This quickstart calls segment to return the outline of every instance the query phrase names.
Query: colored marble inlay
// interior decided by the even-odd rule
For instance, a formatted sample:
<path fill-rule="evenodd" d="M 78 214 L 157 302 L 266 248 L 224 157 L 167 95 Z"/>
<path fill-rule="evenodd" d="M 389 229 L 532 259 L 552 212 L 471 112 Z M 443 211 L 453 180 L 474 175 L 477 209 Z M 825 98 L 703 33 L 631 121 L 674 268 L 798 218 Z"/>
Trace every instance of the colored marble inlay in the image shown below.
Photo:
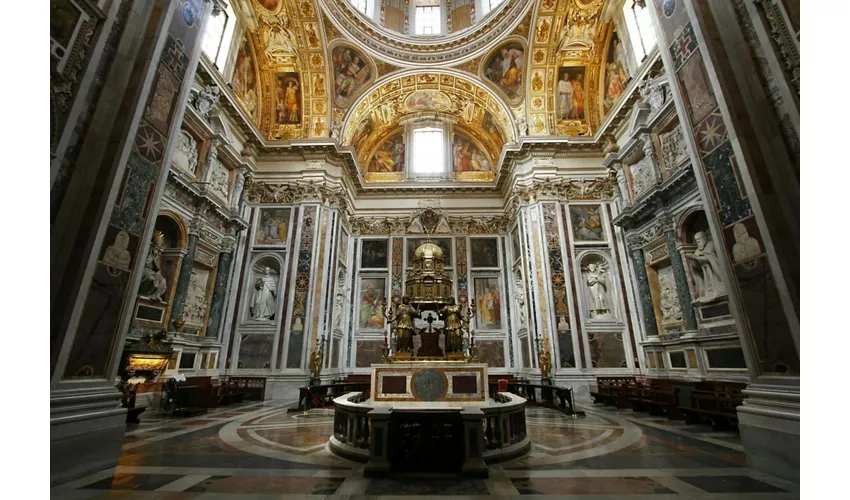
<path fill-rule="evenodd" d="M 402 261 L 403 257 L 403 239 L 399 238 L 393 238 L 392 243 L 392 271 L 391 294 L 393 299 L 401 297 L 403 292 L 402 271 L 403 265 Z"/>
<path fill-rule="evenodd" d="M 670 51 L 674 64 L 676 70 L 682 67 L 692 53 L 698 49 L 698 42 L 695 36 L 691 23 L 689 21 L 681 30 L 677 30 L 674 34 L 675 39 L 670 45 Z"/>
<path fill-rule="evenodd" d="M 544 204 L 542 207 L 543 212 L 545 236 L 547 244 L 547 251 L 552 287 L 554 311 L 559 323 L 562 323 L 561 318 L 564 319 L 563 323 L 567 323 L 567 318 L 569 318 L 569 308 L 567 302 L 567 293 L 565 268 L 561 248 L 560 236 L 558 228 L 556 206 L 555 204 Z"/>
<path fill-rule="evenodd" d="M 189 58 L 184 49 L 182 40 L 176 39 L 169 34 L 163 51 L 161 55 L 160 59 L 166 66 L 169 70 L 181 80 L 185 77 L 186 70 L 189 62 Z"/>
<path fill-rule="evenodd" d="M 305 329 L 310 280 L 310 274 L 312 262 L 314 235 L 317 210 L 317 206 L 306 206 L 303 211 L 303 224 L 300 243 L 298 249 L 298 255 L 297 272 L 295 282 L 295 291 L 290 328 L 289 346 L 286 363 L 286 368 L 299 368 L 301 364 L 304 328 Z"/>
<path fill-rule="evenodd" d="M 727 142 L 717 148 L 709 155 L 702 159 L 712 192 L 716 210 L 724 227 L 753 214 L 747 195 L 741 182 L 731 142 Z"/>
<path fill-rule="evenodd" d="M 458 237 L 456 240 L 456 264 L 458 299 L 459 303 L 464 304 L 468 302 L 468 290 L 467 267 L 467 237 Z"/>
<path fill-rule="evenodd" d="M 129 153 L 128 168 L 124 184 L 110 218 L 111 224 L 135 235 L 139 235 L 143 232 L 153 193 L 159 172 L 159 167 L 147 161 L 134 150 Z"/>
<path fill-rule="evenodd" d="M 702 158 L 711 152 L 717 147 L 728 140 L 728 133 L 722 115 L 718 108 L 696 126 L 694 130 L 695 137 L 699 148 L 699 153 Z"/>
<path fill-rule="evenodd" d="M 695 124 L 699 123 L 717 108 L 717 102 L 707 78 L 701 54 L 695 53 L 677 73 L 677 78 L 681 88 L 683 99 L 687 107 L 691 122 Z"/>
<path fill-rule="evenodd" d="M 444 374 L 434 369 L 425 369 L 418 372 L 413 376 L 412 383 L 412 387 L 418 399 L 425 401 L 435 401 L 441 398 L 445 394 L 447 387 L 447 381 Z"/>

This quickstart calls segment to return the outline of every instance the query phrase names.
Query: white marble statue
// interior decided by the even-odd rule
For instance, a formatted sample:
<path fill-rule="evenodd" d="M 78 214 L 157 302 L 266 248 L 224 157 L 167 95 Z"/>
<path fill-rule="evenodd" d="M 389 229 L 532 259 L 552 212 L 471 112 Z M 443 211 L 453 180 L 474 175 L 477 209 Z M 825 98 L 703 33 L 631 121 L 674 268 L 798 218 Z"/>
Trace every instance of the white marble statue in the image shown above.
<path fill-rule="evenodd" d="M 691 261 L 695 286 L 696 301 L 708 301 L 716 298 L 725 295 L 725 287 L 720 277 L 721 273 L 720 262 L 714 244 L 705 232 L 700 231 L 694 234 L 694 238 L 697 248 L 693 253 L 685 253 L 685 257 Z"/>
<path fill-rule="evenodd" d="M 255 290 L 250 311 L 252 318 L 258 320 L 272 320 L 275 313 L 276 305 L 276 300 L 277 278 L 273 275 L 270 267 L 264 266 L 263 273 L 256 281 L 254 285 Z"/>
<path fill-rule="evenodd" d="M 343 292 L 338 292 L 335 297 L 334 316 L 334 331 L 341 331 L 341 323 L 345 296 Z"/>
<path fill-rule="evenodd" d="M 733 246 L 733 260 L 736 264 L 756 257 L 762 253 L 762 249 L 758 240 L 750 236 L 746 227 L 743 223 L 736 223 L 733 227 L 733 232 L 736 243 Z"/>
<path fill-rule="evenodd" d="M 129 234 L 122 230 L 117 233 L 113 244 L 105 250 L 102 262 L 110 267 L 119 269 L 128 270 L 131 260 L 131 255 L 128 249 L 129 241 Z"/>
<path fill-rule="evenodd" d="M 153 236 L 151 245 L 145 262 L 145 266 L 139 290 L 140 297 L 150 300 L 164 302 L 163 295 L 167 288 L 167 282 L 161 271 L 161 262 L 160 258 L 163 251 L 164 239 L 161 233 L 157 232 Z"/>
<path fill-rule="evenodd" d="M 589 263 L 585 271 L 585 279 L 588 287 L 590 298 L 590 313 L 591 317 L 599 317 L 610 316 L 610 311 L 607 294 L 608 278 L 607 267 L 604 263 Z"/>
<path fill-rule="evenodd" d="M 519 320 L 520 327 L 525 326 L 527 322 L 527 316 L 525 302 L 525 291 L 523 285 L 520 283 L 518 281 L 515 287 L 515 292 L 518 310 Z"/>

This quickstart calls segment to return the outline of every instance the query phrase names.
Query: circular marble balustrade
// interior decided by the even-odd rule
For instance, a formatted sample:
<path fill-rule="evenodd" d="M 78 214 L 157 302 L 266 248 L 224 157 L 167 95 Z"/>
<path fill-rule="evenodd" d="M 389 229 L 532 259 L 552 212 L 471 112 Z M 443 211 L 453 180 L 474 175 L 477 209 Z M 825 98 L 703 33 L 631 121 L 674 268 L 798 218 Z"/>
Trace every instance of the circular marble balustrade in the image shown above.
<path fill-rule="evenodd" d="M 500 463 L 504 467 L 524 466 L 532 467 L 566 462 L 604 455 L 621 450 L 637 442 L 643 436 L 639 426 L 618 417 L 599 413 L 587 408 L 585 417 L 572 418 L 554 410 L 528 406 L 526 410 L 527 433 L 532 443 L 531 452 L 523 457 Z M 333 409 L 314 409 L 306 413 L 287 413 L 287 409 L 277 408 L 262 414 L 235 420 L 222 427 L 218 435 L 227 444 L 243 452 L 270 458 L 309 464 L 331 466 L 354 466 L 355 462 L 343 459 L 330 452 L 328 442 L 333 430 Z"/>

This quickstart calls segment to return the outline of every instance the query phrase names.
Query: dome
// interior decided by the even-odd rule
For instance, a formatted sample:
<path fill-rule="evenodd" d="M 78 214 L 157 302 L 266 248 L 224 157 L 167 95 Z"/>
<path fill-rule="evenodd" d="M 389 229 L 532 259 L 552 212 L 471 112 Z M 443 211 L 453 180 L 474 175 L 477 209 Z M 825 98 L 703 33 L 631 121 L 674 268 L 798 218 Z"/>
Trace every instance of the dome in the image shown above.
<path fill-rule="evenodd" d="M 443 259 L 443 252 L 441 248 L 428 240 L 427 242 L 421 245 L 416 249 L 415 254 L 415 258 L 420 259 L 420 258 L 429 259 Z"/>

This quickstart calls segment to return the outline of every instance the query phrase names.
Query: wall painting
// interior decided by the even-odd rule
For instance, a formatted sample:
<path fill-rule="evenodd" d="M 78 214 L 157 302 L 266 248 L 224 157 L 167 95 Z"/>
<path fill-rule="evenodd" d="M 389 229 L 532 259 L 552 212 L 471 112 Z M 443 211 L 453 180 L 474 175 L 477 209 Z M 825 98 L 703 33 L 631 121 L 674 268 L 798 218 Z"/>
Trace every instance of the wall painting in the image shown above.
<path fill-rule="evenodd" d="M 561 67 L 558 73 L 557 98 L 557 118 L 560 120 L 585 120 L 585 86 L 584 79 L 586 70 L 585 66 Z"/>
<path fill-rule="evenodd" d="M 383 329 L 385 323 L 384 312 L 382 303 L 385 297 L 386 282 L 386 278 L 361 278 L 360 283 L 360 303 L 358 317 L 358 324 L 361 329 Z"/>
<path fill-rule="evenodd" d="M 275 99 L 275 123 L 286 125 L 297 125 L 301 123 L 303 114 L 302 105 L 300 75 L 294 72 L 283 72 L 275 75 L 275 87 L 274 91 Z"/>
<path fill-rule="evenodd" d="M 486 79 L 494 83 L 499 89 L 503 91 L 511 102 L 516 103 L 521 101 L 524 87 L 522 76 L 524 72 L 524 62 L 525 50 L 521 44 L 516 42 L 509 42 L 493 53 L 485 63 L 484 75 Z"/>
<path fill-rule="evenodd" d="M 501 298 L 499 290 L 499 280 L 496 276 L 486 278 L 474 278 L 474 284 L 476 307 L 476 314 L 477 328 L 484 330 L 496 330 L 501 329 L 501 310 L 500 308 Z"/>
<path fill-rule="evenodd" d="M 261 208 L 260 212 L 257 230 L 255 236 L 254 245 L 261 245 L 282 246 L 287 244 L 288 231 L 290 220 L 290 208 Z"/>
<path fill-rule="evenodd" d="M 331 51 L 334 76 L 334 102 L 339 106 L 345 106 L 354 95 L 365 86 L 372 76 L 372 71 L 365 56 L 355 49 L 347 46 L 338 46 Z"/>
<path fill-rule="evenodd" d="M 573 237 L 576 242 L 600 242 L 605 240 L 604 232 L 600 210 L 600 205 L 571 205 L 569 209 L 572 226 Z"/>
<path fill-rule="evenodd" d="M 452 142 L 452 167 L 455 181 L 492 181 L 494 177 L 492 162 L 483 148 L 472 139 L 465 135 L 455 131 Z"/>
<path fill-rule="evenodd" d="M 259 123 L 259 109 L 258 80 L 255 62 L 248 37 L 243 39 L 237 54 L 234 74 L 231 81 L 231 84 L 234 94 L 239 100 L 246 112 L 251 116 L 255 123 Z"/>
<path fill-rule="evenodd" d="M 383 239 L 379 240 L 362 240 L 361 264 L 360 268 L 373 269 L 384 269 L 388 268 L 388 240 Z"/>
<path fill-rule="evenodd" d="M 629 77 L 628 75 L 624 49 L 622 42 L 617 32 L 613 30 L 608 49 L 605 68 L 604 92 L 603 111 L 606 115 L 610 109 L 617 103 L 623 94 Z"/>
<path fill-rule="evenodd" d="M 470 238 L 470 247 L 471 263 L 473 268 L 490 268 L 499 267 L 498 252 L 498 242 L 496 238 Z"/>

